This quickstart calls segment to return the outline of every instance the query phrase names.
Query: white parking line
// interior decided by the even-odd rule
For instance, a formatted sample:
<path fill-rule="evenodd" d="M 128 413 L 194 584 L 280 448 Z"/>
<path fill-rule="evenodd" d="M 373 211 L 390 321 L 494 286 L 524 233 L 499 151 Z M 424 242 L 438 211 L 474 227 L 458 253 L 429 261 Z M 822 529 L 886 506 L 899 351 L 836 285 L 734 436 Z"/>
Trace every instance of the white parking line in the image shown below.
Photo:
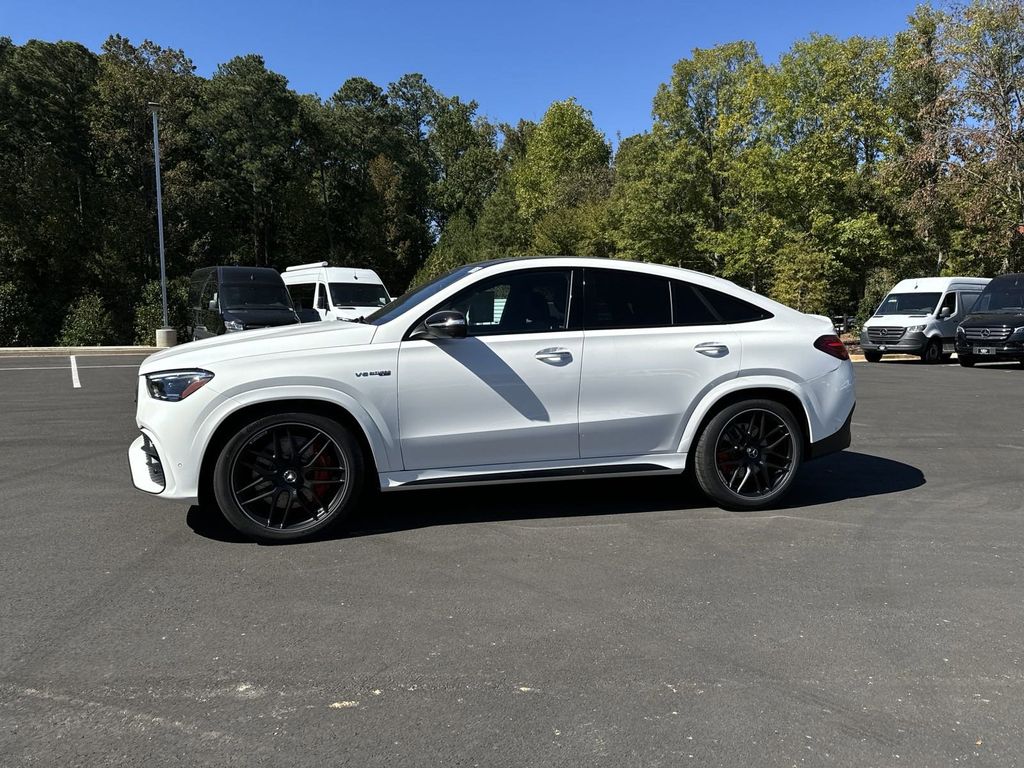
<path fill-rule="evenodd" d="M 70 361 L 72 381 L 73 388 L 81 388 L 76 359 L 74 355 L 69 356 Z"/>

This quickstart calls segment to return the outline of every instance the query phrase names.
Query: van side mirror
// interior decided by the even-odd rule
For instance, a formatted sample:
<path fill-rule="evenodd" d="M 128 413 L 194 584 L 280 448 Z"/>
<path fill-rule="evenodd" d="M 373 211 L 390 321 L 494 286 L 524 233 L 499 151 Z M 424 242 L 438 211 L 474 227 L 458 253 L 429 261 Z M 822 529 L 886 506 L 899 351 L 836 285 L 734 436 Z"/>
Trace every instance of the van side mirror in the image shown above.
<path fill-rule="evenodd" d="M 947 306 L 940 309 L 939 316 L 942 319 L 947 319 L 951 316 L 952 312 L 950 307 Z"/>
<path fill-rule="evenodd" d="M 215 299 L 211 299 L 208 303 L 208 310 L 214 312 L 218 311 L 218 301 Z"/>

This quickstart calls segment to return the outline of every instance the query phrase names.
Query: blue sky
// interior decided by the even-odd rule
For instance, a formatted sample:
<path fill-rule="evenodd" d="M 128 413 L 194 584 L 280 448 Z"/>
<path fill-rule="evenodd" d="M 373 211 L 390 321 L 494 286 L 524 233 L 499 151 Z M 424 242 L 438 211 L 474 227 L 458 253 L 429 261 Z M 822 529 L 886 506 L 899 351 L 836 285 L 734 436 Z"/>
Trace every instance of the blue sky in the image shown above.
<path fill-rule="evenodd" d="M 347 77 L 364 76 L 384 86 L 406 72 L 421 72 L 441 92 L 479 101 L 483 113 L 496 120 L 539 119 L 550 101 L 573 96 L 593 112 L 596 125 L 612 140 L 649 128 L 651 101 L 658 85 L 669 78 L 672 64 L 695 48 L 740 39 L 753 40 L 767 61 L 775 61 L 794 41 L 815 32 L 838 35 L 889 35 L 903 27 L 917 0 L 800 0 L 705 2 L 653 0 L 570 2 L 527 0 L 336 2 L 261 0 L 171 0 L 167 2 L 111 0 L 0 0 L 0 32 L 20 44 L 31 38 L 76 40 L 97 51 L 108 34 L 119 33 L 137 42 L 147 37 L 164 46 L 184 49 L 204 76 L 235 54 L 262 53 L 269 67 L 286 76 L 295 90 L 330 96 Z"/>

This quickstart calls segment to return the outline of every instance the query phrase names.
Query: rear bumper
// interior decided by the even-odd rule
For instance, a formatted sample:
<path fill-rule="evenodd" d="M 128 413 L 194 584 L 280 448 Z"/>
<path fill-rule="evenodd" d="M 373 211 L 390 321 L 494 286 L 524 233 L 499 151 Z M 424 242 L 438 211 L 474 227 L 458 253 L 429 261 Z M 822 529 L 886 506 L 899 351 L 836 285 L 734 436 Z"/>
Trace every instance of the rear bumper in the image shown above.
<path fill-rule="evenodd" d="M 826 455 L 844 450 L 851 445 L 851 428 L 854 409 L 851 409 L 845 421 L 838 431 L 816 442 L 810 444 L 808 460 L 812 460 Z"/>

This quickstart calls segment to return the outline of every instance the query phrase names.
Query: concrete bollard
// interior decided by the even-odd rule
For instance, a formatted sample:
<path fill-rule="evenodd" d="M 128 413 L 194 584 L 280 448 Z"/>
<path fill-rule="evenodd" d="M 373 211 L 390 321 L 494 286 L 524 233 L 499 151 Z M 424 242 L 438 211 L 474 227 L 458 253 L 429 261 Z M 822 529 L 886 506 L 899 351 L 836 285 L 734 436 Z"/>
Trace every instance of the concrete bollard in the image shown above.
<path fill-rule="evenodd" d="M 168 348 L 176 345 L 177 341 L 175 328 L 165 327 L 167 328 L 158 328 L 156 331 L 156 346 L 160 348 Z"/>

